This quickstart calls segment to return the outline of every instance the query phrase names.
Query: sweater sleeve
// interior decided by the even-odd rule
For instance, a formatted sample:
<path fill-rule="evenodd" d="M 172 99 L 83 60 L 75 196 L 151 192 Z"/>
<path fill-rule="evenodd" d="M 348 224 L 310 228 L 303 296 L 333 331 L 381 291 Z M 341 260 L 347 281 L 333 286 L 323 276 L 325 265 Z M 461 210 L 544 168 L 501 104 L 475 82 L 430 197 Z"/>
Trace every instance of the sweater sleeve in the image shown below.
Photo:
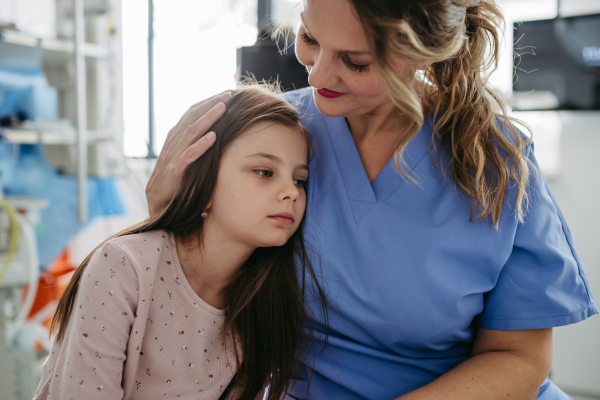
<path fill-rule="evenodd" d="M 43 368 L 43 376 L 34 399 L 123 399 L 122 380 L 127 347 L 131 328 L 133 324 L 137 307 L 139 282 L 136 270 L 119 247 L 109 242 L 94 254 L 89 264 L 83 272 L 76 298 L 63 341 L 54 343 L 50 355 Z"/>

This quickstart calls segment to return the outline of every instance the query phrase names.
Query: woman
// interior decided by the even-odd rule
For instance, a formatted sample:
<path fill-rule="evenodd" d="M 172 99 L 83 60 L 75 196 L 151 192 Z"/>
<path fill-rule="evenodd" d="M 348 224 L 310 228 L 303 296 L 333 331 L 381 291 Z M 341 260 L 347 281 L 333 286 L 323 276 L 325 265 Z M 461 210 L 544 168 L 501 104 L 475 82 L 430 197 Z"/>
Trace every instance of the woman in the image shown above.
<path fill-rule="evenodd" d="M 303 3 L 302 22 L 295 47 L 298 59 L 308 68 L 310 89 L 291 92 L 286 97 L 305 115 L 303 122 L 314 136 L 317 160 L 312 167 L 305 230 L 307 241 L 319 250 L 323 273 L 320 280 L 326 293 L 330 327 L 327 335 L 316 316 L 310 340 L 321 344 L 327 336 L 327 348 L 306 365 L 290 394 L 294 398 L 329 399 L 533 399 L 565 399 L 569 398 L 547 379 L 552 359 L 552 327 L 578 322 L 598 312 L 572 242 L 568 227 L 537 166 L 531 145 L 510 123 L 499 97 L 486 86 L 486 71 L 497 63 L 501 14 L 493 0 L 307 0 Z M 210 146 L 210 138 L 198 139 L 219 113 L 218 97 L 194 108 L 169 135 L 147 189 L 151 213 L 163 207 L 173 194 L 163 184 L 180 180 L 180 170 Z"/>

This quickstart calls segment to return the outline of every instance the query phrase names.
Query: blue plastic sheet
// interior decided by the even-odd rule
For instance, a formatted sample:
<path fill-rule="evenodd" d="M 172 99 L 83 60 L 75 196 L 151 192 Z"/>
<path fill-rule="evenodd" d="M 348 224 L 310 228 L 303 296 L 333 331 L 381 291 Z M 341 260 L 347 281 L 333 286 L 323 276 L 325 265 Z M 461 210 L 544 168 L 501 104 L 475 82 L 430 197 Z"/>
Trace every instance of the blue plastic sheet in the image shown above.
<path fill-rule="evenodd" d="M 46 160 L 41 145 L 21 145 L 19 157 L 14 166 L 10 168 L 10 175 L 2 176 L 2 184 L 6 195 L 24 196 L 47 199 L 50 206 L 41 211 L 42 226 L 37 231 L 37 241 L 41 268 L 45 269 L 61 252 L 73 236 L 95 218 L 101 216 L 125 214 L 125 209 L 114 178 L 88 178 L 88 198 L 89 216 L 88 223 L 84 224 L 78 223 L 77 216 L 78 202 L 76 177 L 62 175 L 51 165 Z"/>
<path fill-rule="evenodd" d="M 58 101 L 57 92 L 54 87 L 49 86 L 42 70 L 38 68 L 26 69 L 18 69 L 0 68 L 0 118 L 16 112 L 23 112 L 29 120 L 57 120 L 57 115 Z"/>

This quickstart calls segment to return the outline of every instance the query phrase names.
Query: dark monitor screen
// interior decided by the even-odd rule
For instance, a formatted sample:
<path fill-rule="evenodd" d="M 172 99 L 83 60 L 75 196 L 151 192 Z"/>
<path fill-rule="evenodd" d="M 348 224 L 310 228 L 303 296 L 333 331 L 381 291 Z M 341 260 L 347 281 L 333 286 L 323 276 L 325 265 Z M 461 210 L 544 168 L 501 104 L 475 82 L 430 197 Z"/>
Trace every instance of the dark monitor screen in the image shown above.
<path fill-rule="evenodd" d="M 309 86 L 307 69 L 296 58 L 293 43 L 284 54 L 279 49 L 284 47 L 284 43 L 279 46 L 269 39 L 258 40 L 257 45 L 238 49 L 238 72 L 240 80 L 246 77 L 253 77 L 260 82 L 264 80 L 268 82 L 278 81 L 283 91 L 298 89 Z"/>
<path fill-rule="evenodd" d="M 514 25 L 515 30 L 514 41 L 515 60 L 513 88 L 516 93 L 514 105 L 518 109 L 600 110 L 600 15 L 583 16 L 536 21 L 519 22 Z M 549 102 L 541 101 L 519 102 L 520 96 L 535 98 L 536 91 L 538 95 L 545 94 L 553 99 Z"/>

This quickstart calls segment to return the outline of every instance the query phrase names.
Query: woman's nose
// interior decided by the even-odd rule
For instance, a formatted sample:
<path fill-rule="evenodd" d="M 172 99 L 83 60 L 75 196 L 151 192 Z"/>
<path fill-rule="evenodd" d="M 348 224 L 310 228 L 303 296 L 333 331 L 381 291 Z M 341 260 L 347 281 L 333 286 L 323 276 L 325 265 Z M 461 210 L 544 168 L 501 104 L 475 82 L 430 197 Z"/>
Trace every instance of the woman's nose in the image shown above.
<path fill-rule="evenodd" d="M 332 63 L 328 60 L 322 54 L 317 56 L 312 65 L 307 65 L 309 73 L 308 81 L 311 86 L 315 88 L 323 88 L 334 85 L 335 76 Z"/>

